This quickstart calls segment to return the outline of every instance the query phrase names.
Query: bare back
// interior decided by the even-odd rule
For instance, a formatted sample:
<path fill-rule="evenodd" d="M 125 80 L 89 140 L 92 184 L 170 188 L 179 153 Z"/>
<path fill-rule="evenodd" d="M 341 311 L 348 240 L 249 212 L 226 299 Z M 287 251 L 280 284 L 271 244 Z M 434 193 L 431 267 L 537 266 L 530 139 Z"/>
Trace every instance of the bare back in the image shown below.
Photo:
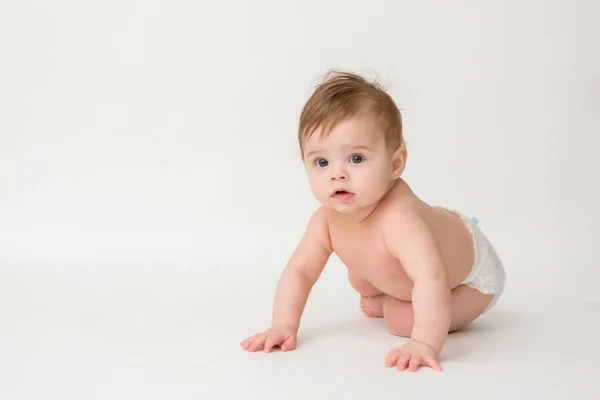
<path fill-rule="evenodd" d="M 450 289 L 458 286 L 468 275 L 473 265 L 474 259 L 473 245 L 471 235 L 461 219 L 456 215 L 443 208 L 433 207 L 420 200 L 402 179 L 398 182 L 380 203 L 372 214 L 359 223 L 349 223 L 338 214 L 331 212 L 327 214 L 331 247 L 352 274 L 362 277 L 382 292 L 401 300 L 411 301 L 413 284 L 399 261 L 388 251 L 381 232 L 380 223 L 394 209 L 399 209 L 420 214 L 427 224 L 435 239 L 448 274 L 448 282 Z"/>

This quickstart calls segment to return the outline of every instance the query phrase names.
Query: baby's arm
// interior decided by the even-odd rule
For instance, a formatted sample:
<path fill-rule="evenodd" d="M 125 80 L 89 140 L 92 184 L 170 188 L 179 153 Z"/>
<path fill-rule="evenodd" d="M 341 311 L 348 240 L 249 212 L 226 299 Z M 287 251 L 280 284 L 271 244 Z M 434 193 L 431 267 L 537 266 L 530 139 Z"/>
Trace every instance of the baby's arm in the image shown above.
<path fill-rule="evenodd" d="M 414 315 L 414 321 L 411 339 L 436 348 L 438 355 L 445 342 L 451 322 L 451 293 L 448 282 L 446 269 L 441 258 L 435 239 L 427 224 L 417 212 L 409 209 L 397 210 L 385 223 L 384 235 L 387 246 L 391 253 L 396 256 L 413 282 L 412 300 Z"/>
<path fill-rule="evenodd" d="M 241 343 L 245 350 L 255 351 L 261 348 L 269 352 L 273 346 L 279 346 L 284 350 L 290 350 L 294 348 L 302 314 L 304 310 L 310 291 L 318 279 L 332 252 L 327 221 L 324 210 L 320 208 L 311 217 L 304 235 L 288 262 L 279 280 L 275 296 L 273 309 L 272 328 L 248 338 Z"/>
<path fill-rule="evenodd" d="M 330 244 L 327 220 L 323 209 L 319 208 L 311 217 L 304 235 L 288 262 L 279 280 L 275 296 L 272 326 L 286 326 L 291 328 L 296 332 L 299 327 L 301 317 L 310 292 L 323 270 L 332 252 Z"/>

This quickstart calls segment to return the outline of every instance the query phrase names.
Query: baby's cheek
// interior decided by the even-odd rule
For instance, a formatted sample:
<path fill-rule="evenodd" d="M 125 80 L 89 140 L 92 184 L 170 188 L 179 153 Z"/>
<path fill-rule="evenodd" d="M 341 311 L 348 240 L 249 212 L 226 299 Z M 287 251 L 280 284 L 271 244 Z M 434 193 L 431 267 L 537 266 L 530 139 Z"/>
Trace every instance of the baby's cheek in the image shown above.
<path fill-rule="evenodd" d="M 386 189 L 387 187 L 388 181 L 385 181 L 381 179 L 376 179 L 370 178 L 372 179 L 367 179 L 366 184 L 366 186 L 370 194 L 377 196 L 381 194 L 381 191 Z"/>

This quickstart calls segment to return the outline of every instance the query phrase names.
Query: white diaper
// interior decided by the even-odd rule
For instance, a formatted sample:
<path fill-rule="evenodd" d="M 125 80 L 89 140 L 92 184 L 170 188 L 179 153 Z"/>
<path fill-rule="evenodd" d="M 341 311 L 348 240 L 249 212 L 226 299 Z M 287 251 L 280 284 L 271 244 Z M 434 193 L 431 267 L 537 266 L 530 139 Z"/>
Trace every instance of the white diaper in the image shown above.
<path fill-rule="evenodd" d="M 461 218 L 470 232 L 473 240 L 475 258 L 473 268 L 462 284 L 475 289 L 485 294 L 494 294 L 492 301 L 484 311 L 485 313 L 492 308 L 497 302 L 503 292 L 506 280 L 506 275 L 503 265 L 499 256 L 487 238 L 477 224 L 477 220 L 469 218 L 465 215 L 455 210 L 448 210 Z"/>

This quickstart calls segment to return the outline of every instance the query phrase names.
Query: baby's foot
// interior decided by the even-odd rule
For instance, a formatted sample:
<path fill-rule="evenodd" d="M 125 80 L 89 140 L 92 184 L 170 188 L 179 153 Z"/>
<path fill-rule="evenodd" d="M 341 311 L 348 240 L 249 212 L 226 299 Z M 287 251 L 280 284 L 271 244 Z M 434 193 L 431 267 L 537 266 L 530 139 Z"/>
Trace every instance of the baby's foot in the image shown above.
<path fill-rule="evenodd" d="M 363 313 L 368 317 L 374 317 L 378 318 L 383 317 L 383 304 L 387 296 L 388 295 L 382 294 L 381 295 L 371 296 L 365 296 L 361 295 L 360 302 L 360 307 Z"/>

